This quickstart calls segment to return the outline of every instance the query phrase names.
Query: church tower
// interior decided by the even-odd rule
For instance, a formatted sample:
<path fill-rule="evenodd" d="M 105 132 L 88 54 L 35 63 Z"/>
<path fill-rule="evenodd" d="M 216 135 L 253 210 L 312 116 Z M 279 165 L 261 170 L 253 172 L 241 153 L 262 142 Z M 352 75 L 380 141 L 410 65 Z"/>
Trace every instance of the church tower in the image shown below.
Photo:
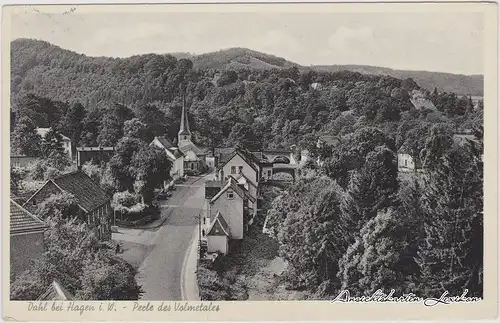
<path fill-rule="evenodd" d="M 179 147 L 182 141 L 191 141 L 191 133 L 189 127 L 188 119 L 186 109 L 185 95 L 183 93 L 183 98 L 182 111 L 180 128 L 178 134 L 178 143 Z"/>

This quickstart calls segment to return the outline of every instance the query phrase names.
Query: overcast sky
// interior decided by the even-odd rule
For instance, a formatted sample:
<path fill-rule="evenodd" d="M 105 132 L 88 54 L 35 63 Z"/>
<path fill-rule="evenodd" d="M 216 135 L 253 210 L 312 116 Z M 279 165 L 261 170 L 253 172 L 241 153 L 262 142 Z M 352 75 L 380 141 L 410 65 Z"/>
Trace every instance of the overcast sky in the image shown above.
<path fill-rule="evenodd" d="M 302 65 L 361 64 L 403 69 L 437 71 L 466 74 L 483 74 L 483 16 L 479 13 L 295 13 L 191 13 L 169 12 L 133 13 L 84 13 L 77 10 L 68 15 L 37 13 L 30 8 L 12 16 L 11 38 L 33 38 L 45 40 L 66 49 L 92 56 L 125 57 L 138 54 L 179 52 L 202 53 L 233 47 L 245 47 L 282 57 Z"/>

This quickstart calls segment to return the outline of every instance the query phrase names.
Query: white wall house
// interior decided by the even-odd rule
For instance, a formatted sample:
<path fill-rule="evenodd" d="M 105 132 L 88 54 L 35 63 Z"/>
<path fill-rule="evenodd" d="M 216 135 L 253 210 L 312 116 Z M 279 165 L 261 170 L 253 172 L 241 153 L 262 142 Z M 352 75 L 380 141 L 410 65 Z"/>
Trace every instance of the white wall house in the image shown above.
<path fill-rule="evenodd" d="M 258 186 L 259 172 L 258 166 L 251 162 L 246 160 L 248 159 L 243 156 L 237 149 L 234 154 L 230 157 L 228 161 L 220 167 L 218 177 L 224 180 L 231 175 L 236 175 L 240 173 L 244 174 L 255 186 Z"/>
<path fill-rule="evenodd" d="M 164 149 L 168 159 L 172 162 L 172 166 L 170 170 L 170 175 L 174 180 L 180 177 L 184 176 L 184 155 L 178 148 L 173 146 L 173 145 L 167 138 L 163 136 L 159 136 L 154 138 L 150 145 L 154 145 L 162 149 Z"/>
<path fill-rule="evenodd" d="M 218 252 L 225 254 L 229 251 L 229 243 L 231 236 L 230 228 L 226 221 L 220 212 L 218 212 L 215 217 L 211 225 L 207 231 L 207 250 L 209 253 Z"/>
<path fill-rule="evenodd" d="M 413 158 L 410 154 L 401 152 L 399 153 L 398 154 L 398 170 L 401 171 L 414 171 L 416 167 L 415 166 L 415 162 Z"/>
<path fill-rule="evenodd" d="M 256 202 L 258 198 L 258 189 L 256 185 L 242 173 L 234 175 L 231 175 L 235 180 L 237 184 L 248 192 L 255 200 L 255 202 L 249 201 L 249 206 L 253 211 L 255 216 L 257 212 L 257 202 Z"/>

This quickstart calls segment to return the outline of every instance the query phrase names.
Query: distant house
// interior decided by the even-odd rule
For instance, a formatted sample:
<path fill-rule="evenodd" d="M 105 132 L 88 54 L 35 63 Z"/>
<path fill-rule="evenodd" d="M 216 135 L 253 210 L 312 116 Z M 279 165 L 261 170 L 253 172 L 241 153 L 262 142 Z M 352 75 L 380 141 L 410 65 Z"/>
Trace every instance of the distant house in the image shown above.
<path fill-rule="evenodd" d="M 414 159 L 410 154 L 404 151 L 400 151 L 397 156 L 398 160 L 398 170 L 402 172 L 411 171 L 415 171 L 416 167 Z"/>
<path fill-rule="evenodd" d="M 72 147 L 70 138 L 67 137 L 62 134 L 60 134 L 62 138 L 62 146 L 64 150 L 64 152 L 68 155 L 69 159 L 73 160 L 72 159 Z M 36 128 L 36 130 L 37 134 L 41 136 L 43 138 L 45 138 L 46 134 L 52 129 L 50 128 Z"/>
<path fill-rule="evenodd" d="M 415 90 L 411 93 L 410 103 L 411 102 L 414 107 L 418 110 L 428 110 L 437 111 L 437 109 L 430 99 L 426 98 L 424 94 L 421 91 Z"/>
<path fill-rule="evenodd" d="M 44 232 L 48 227 L 42 220 L 38 218 L 14 201 L 10 199 L 10 255 L 11 275 L 15 277 L 18 274 L 29 268 L 32 260 L 35 260 L 41 257 L 44 251 Z"/>
<path fill-rule="evenodd" d="M 10 166 L 14 168 L 24 168 L 26 167 L 37 158 L 34 157 L 21 155 L 11 155 L 10 158 Z"/>
<path fill-rule="evenodd" d="M 154 145 L 160 148 L 165 150 L 166 155 L 172 164 L 170 171 L 170 175 L 174 180 L 180 177 L 184 176 L 184 160 L 185 156 L 179 149 L 173 145 L 173 143 L 164 136 L 158 136 L 153 139 L 150 145 Z"/>
<path fill-rule="evenodd" d="M 74 296 L 66 290 L 60 282 L 56 280 L 54 280 L 43 294 L 38 297 L 37 301 L 65 301 L 74 300 Z"/>
<path fill-rule="evenodd" d="M 320 90 L 322 87 L 321 83 L 315 82 L 316 83 L 312 83 L 310 86 L 310 88 L 316 90 Z"/>
<path fill-rule="evenodd" d="M 100 240 L 109 240 L 111 237 L 111 217 L 112 213 L 111 202 L 111 197 L 96 183 L 81 170 L 65 174 L 53 179 L 49 180 L 32 196 L 25 202 L 24 207 L 32 212 L 36 211 L 39 205 L 52 195 L 66 192 L 74 195 L 78 203 L 80 209 L 77 216 L 85 221 L 92 229 Z"/>
<path fill-rule="evenodd" d="M 85 163 L 90 161 L 99 165 L 103 163 L 108 162 L 112 157 L 114 153 L 114 147 L 77 147 L 77 166 L 82 167 Z"/>
<path fill-rule="evenodd" d="M 220 211 L 228 225 L 231 234 L 229 239 L 243 239 L 244 233 L 252 221 L 255 215 L 253 207 L 252 207 L 256 200 L 249 192 L 242 187 L 239 186 L 234 178 L 230 177 L 225 185 L 210 201 L 208 206 L 208 224 L 210 228 L 213 224 L 216 216 Z M 204 219 L 204 223 L 207 223 Z"/>

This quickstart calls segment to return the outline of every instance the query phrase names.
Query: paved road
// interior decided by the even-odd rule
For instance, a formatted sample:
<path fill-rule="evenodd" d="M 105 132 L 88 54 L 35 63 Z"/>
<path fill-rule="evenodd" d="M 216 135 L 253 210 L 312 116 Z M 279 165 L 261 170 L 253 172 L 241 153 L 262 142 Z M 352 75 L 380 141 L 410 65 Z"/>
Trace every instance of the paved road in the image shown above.
<path fill-rule="evenodd" d="M 172 197 L 166 202 L 170 207 L 162 207 L 162 212 L 166 212 L 170 213 L 166 222 L 158 230 L 151 244 L 152 248 L 148 255 L 140 267 L 136 277 L 138 284 L 142 286 L 143 291 L 142 300 L 181 300 L 181 284 L 182 266 L 192 238 L 195 233 L 195 227 L 198 220 L 194 217 L 202 210 L 204 201 L 204 177 L 192 177 L 182 184 L 176 186 L 177 188 Z"/>

